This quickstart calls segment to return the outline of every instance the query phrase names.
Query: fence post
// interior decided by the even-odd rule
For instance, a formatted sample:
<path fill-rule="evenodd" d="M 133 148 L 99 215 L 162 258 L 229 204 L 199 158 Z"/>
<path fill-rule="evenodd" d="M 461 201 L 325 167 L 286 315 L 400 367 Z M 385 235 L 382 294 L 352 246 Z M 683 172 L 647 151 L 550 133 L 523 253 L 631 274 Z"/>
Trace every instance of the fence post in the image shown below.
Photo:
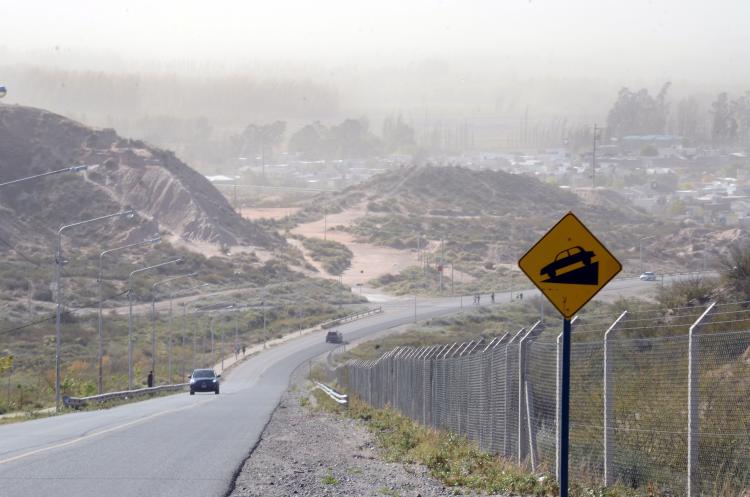
<path fill-rule="evenodd" d="M 526 357 L 528 341 L 537 337 L 543 329 L 541 320 L 534 323 L 524 335 L 519 339 L 518 362 L 518 424 L 517 428 L 518 442 L 518 448 L 517 461 L 520 466 L 523 463 L 526 456 L 525 437 L 526 426 L 523 420 L 525 411 L 525 394 L 526 372 Z"/>
<path fill-rule="evenodd" d="M 559 333 L 556 338 L 556 395 L 555 418 L 556 433 L 555 452 L 555 475 L 558 482 L 560 479 L 560 471 L 561 463 L 560 459 L 561 437 L 561 368 L 561 347 L 562 333 Z"/>
<path fill-rule="evenodd" d="M 511 368 L 508 366 L 510 354 L 509 348 L 511 344 L 515 342 L 526 330 L 525 328 L 521 328 L 507 343 L 505 353 L 505 367 L 504 390 L 504 405 L 503 428 L 503 437 L 504 447 L 503 454 L 507 457 L 511 457 L 510 434 L 510 427 L 508 421 L 511 415 L 510 400 L 511 397 L 509 388 L 510 384 L 509 378 L 512 373 Z"/>
<path fill-rule="evenodd" d="M 705 325 L 715 307 L 716 302 L 710 304 L 697 320 L 689 327 L 688 362 L 688 438 L 687 477 L 687 497 L 697 497 L 700 493 L 698 473 L 699 473 L 699 359 L 699 344 L 698 335 L 703 325 Z"/>
<path fill-rule="evenodd" d="M 423 388 L 422 409 L 423 419 L 422 421 L 425 426 L 429 426 L 428 417 L 428 411 L 431 407 L 433 373 L 432 362 L 432 354 L 440 347 L 436 346 L 428 347 L 426 354 L 422 357 L 423 365 Z M 428 394 L 430 399 L 428 402 Z"/>
<path fill-rule="evenodd" d="M 561 447 L 561 404 L 562 360 L 562 332 L 556 336 L 556 397 L 555 424 L 556 428 L 555 457 L 555 475 L 558 482 L 561 478 L 560 470 L 561 466 L 561 455 L 560 451 Z M 579 316 L 577 315 L 571 319 L 571 330 L 578 324 Z"/>
<path fill-rule="evenodd" d="M 532 472 L 536 472 L 538 458 L 537 457 L 537 449 L 535 425 L 534 419 L 533 392 L 533 387 L 527 380 L 524 383 L 525 390 L 526 412 L 529 449 Z"/>
<path fill-rule="evenodd" d="M 612 373 L 612 352 L 609 346 L 609 338 L 611 333 L 623 322 L 629 311 L 623 311 L 619 316 L 609 327 L 604 334 L 603 365 L 604 374 L 603 383 L 603 422 L 604 430 L 603 434 L 604 438 L 603 442 L 604 458 L 604 486 L 607 487 L 614 483 L 614 478 L 612 464 L 612 456 L 614 445 L 614 428 L 613 405 L 614 403 Z"/>

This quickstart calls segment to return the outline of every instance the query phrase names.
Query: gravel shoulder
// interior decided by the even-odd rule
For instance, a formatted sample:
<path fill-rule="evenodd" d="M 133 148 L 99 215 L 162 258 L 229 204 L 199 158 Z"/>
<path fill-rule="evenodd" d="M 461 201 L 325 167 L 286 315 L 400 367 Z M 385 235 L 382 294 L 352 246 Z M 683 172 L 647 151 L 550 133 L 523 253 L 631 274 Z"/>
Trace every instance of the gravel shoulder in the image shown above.
<path fill-rule="evenodd" d="M 294 375 L 292 388 L 286 392 L 264 432 L 260 442 L 237 476 L 231 497 L 333 496 L 356 497 L 419 497 L 437 497 L 457 495 L 477 495 L 464 490 L 448 489 L 427 474 L 426 467 L 386 462 L 381 459 L 372 434 L 358 421 L 323 412 L 304 404 L 309 397 L 310 383 L 302 378 L 306 368 L 302 368 Z"/>

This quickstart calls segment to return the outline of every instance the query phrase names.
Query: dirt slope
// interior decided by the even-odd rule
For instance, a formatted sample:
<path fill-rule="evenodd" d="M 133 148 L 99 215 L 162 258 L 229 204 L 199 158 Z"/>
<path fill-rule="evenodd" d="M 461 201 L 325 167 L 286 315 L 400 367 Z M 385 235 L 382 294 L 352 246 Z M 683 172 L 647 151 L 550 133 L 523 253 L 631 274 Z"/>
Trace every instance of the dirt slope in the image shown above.
<path fill-rule="evenodd" d="M 3 189 L 0 196 L 0 209 L 7 209 L 0 226 L 0 236 L 21 239 L 36 235 L 48 235 L 61 224 L 108 213 L 130 206 L 138 211 L 141 231 L 167 231 L 182 239 L 225 246 L 244 245 L 268 247 L 283 243 L 280 237 L 235 214 L 226 199 L 201 175 L 182 162 L 171 152 L 151 147 L 142 142 L 121 138 L 111 129 L 93 129 L 57 114 L 29 107 L 0 105 L 0 182 L 77 164 L 97 165 L 84 174 L 66 174 Z M 99 230 L 112 229 L 102 225 Z"/>

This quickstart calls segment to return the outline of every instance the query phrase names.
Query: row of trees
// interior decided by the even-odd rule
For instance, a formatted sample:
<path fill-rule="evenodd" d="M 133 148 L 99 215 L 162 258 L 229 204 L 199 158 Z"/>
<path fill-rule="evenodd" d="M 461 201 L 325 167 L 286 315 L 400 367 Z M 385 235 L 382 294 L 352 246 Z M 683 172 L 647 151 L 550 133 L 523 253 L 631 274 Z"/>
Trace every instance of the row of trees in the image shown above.
<path fill-rule="evenodd" d="M 635 92 L 625 87 L 619 91 L 617 98 L 607 116 L 607 136 L 619 138 L 630 135 L 657 134 L 671 133 L 681 136 L 694 143 L 710 142 L 716 145 L 730 145 L 735 144 L 750 145 L 750 91 L 734 99 L 726 92 L 719 93 L 708 109 L 694 96 L 680 99 L 674 107 L 674 115 L 670 115 L 670 103 L 667 98 L 671 84 L 667 81 L 653 97 L 645 87 Z"/>
<path fill-rule="evenodd" d="M 346 119 L 339 124 L 328 126 L 316 121 L 304 126 L 291 135 L 288 142 L 288 150 L 306 160 L 363 158 L 385 153 L 410 152 L 414 150 L 415 140 L 413 128 L 404 122 L 401 116 L 385 118 L 381 137 L 376 136 L 370 129 L 367 119 Z M 250 124 L 240 133 L 230 138 L 232 153 L 236 156 L 261 156 L 265 161 L 278 151 L 284 140 L 287 124 L 281 120 L 272 123 L 262 125 Z"/>

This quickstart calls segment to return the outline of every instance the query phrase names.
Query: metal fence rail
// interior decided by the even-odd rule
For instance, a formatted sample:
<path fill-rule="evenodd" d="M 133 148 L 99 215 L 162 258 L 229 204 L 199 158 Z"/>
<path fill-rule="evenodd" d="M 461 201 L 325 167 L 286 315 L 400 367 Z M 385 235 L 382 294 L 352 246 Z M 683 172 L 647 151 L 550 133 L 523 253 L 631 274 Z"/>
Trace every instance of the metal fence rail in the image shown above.
<path fill-rule="evenodd" d="M 367 317 L 382 312 L 382 307 L 383 306 L 369 309 L 355 313 L 350 314 L 343 317 L 323 322 L 319 325 L 322 329 L 326 329 L 346 323 Z"/>
<path fill-rule="evenodd" d="M 746 495 L 750 490 L 750 308 L 744 304 L 678 309 L 666 315 L 629 313 L 574 321 L 571 378 L 570 474 L 576 480 L 607 486 L 617 483 L 638 487 L 652 482 L 669 495 Z M 560 333 L 557 327 L 545 329 L 541 322 L 494 338 L 432 347 L 399 347 L 372 361 L 353 361 L 337 368 L 338 383 L 376 408 L 391 406 L 420 423 L 461 434 L 478 443 L 483 450 L 506 457 L 539 473 L 558 474 L 559 462 Z"/>
<path fill-rule="evenodd" d="M 348 395 L 342 394 L 338 392 L 332 388 L 322 383 L 316 381 L 315 383 L 316 387 L 323 391 L 327 395 L 334 401 L 341 405 L 348 406 Z"/>
<path fill-rule="evenodd" d="M 77 397 L 63 396 L 63 402 L 65 406 L 75 408 L 82 407 L 90 403 L 100 403 L 116 399 L 125 399 L 142 396 L 155 393 L 175 391 L 179 391 L 189 386 L 188 382 L 183 384 L 163 385 L 154 387 L 114 392 L 85 397 Z"/>

